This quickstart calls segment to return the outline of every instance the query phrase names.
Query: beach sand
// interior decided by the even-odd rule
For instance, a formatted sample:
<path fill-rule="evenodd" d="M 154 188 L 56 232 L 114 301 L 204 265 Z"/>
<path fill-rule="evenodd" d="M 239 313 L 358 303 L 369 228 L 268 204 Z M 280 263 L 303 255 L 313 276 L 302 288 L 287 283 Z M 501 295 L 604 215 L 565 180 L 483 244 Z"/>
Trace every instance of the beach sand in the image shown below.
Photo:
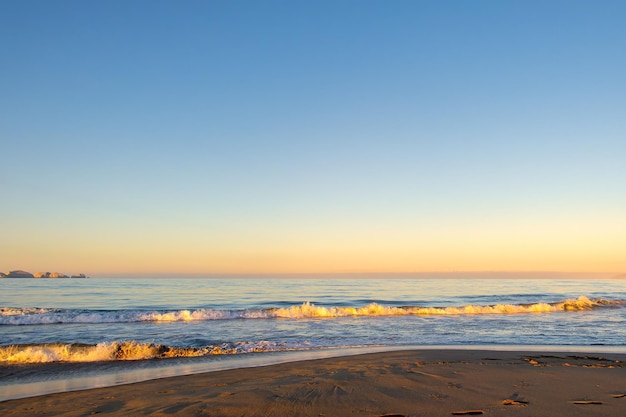
<path fill-rule="evenodd" d="M 167 378 L 126 385 L 63 393 L 0 402 L 0 416 L 88 416 L 92 415 L 125 416 L 424 416 L 478 415 L 499 416 L 625 416 L 626 412 L 626 355 L 454 350 L 412 350 L 339 357 Z"/>

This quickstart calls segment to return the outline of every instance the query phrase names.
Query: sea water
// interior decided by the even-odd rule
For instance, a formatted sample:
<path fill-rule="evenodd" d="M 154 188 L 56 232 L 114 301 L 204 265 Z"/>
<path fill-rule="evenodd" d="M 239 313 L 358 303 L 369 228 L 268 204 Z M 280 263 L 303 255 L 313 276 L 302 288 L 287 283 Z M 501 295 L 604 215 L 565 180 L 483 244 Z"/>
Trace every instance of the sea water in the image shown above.
<path fill-rule="evenodd" d="M 289 355 L 301 358 L 304 352 L 311 357 L 333 351 L 363 348 L 386 350 L 407 347 L 472 347 L 540 346 L 556 349 L 571 347 L 626 351 L 626 279 L 537 279 L 511 278 L 467 279 L 379 276 L 374 278 L 310 278 L 294 277 L 218 278 L 0 279 L 0 366 L 57 362 L 116 363 L 116 372 L 131 363 L 171 364 L 173 358 L 252 357 L 283 361 Z"/>

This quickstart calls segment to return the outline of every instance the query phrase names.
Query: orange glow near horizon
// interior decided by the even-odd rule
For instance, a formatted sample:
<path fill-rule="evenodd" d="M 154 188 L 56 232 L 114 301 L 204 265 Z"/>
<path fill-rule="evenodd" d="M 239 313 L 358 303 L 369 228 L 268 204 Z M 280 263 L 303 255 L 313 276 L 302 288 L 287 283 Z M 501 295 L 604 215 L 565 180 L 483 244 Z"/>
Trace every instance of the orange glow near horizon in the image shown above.
<path fill-rule="evenodd" d="M 148 247 L 137 249 L 119 247 L 115 248 L 104 248 L 96 254 L 83 250 L 68 248 L 62 251 L 48 251 L 36 254 L 31 251 L 29 259 L 20 259 L 17 253 L 12 258 L 13 264 L 5 266 L 11 269 L 50 270 L 73 273 L 82 272 L 93 275 L 120 274 L 161 274 L 166 273 L 189 274 L 208 274 L 361 273 L 387 272 L 391 273 L 469 271 L 540 271 L 617 272 L 626 271 L 626 262 L 620 251 L 614 248 L 592 248 L 582 245 L 574 245 L 549 249 L 549 245 L 536 245 L 530 248 L 522 244 L 510 245 L 477 245 L 471 246 L 445 245 L 425 245 L 409 250 L 400 247 L 370 248 L 355 247 L 309 248 L 300 251 L 295 248 L 236 249 L 206 250 L 185 248 Z M 39 260 L 35 263 L 29 261 L 35 258 Z"/>
<path fill-rule="evenodd" d="M 18 236 L 0 242 L 0 270 L 23 269 L 33 272 L 44 270 L 93 275 L 120 274 L 206 274 L 391 273 L 470 271 L 556 271 L 625 273 L 626 269 L 626 226 L 621 232 L 614 217 L 580 218 L 559 217 L 517 220 L 512 215 L 499 219 L 483 217 L 469 221 L 459 218 L 431 226 L 399 220 L 374 227 L 364 222 L 337 221 L 320 227 L 303 221 L 287 225 L 258 223 L 257 227 L 228 230 L 211 235 L 192 229 L 167 229 L 168 225 L 145 227 L 131 225 L 122 233 L 113 233 L 108 229 L 94 230 L 95 238 L 85 237 L 82 229 L 66 231 L 67 240 L 51 242 L 47 239 Z"/>

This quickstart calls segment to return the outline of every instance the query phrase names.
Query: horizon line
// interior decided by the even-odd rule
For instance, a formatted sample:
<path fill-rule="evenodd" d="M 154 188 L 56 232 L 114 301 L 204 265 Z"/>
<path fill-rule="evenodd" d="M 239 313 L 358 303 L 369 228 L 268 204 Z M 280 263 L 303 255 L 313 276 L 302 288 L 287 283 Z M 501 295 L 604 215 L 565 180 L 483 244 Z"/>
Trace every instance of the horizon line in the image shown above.
<path fill-rule="evenodd" d="M 470 271 L 461 270 L 457 271 L 423 271 L 401 272 L 357 272 L 353 271 L 339 272 L 184 272 L 116 272 L 87 274 L 91 277 L 98 278 L 134 277 L 153 278 L 177 277 L 186 278 L 229 278 L 275 277 L 279 278 L 290 277 L 381 277 L 385 276 L 394 277 L 452 277 L 456 275 L 462 278 L 477 278 L 518 277 L 537 278 L 543 276 L 547 278 L 553 277 L 588 278 L 596 277 L 613 278 L 626 278 L 626 273 L 620 272 L 592 271 L 563 271 L 533 270 L 529 271 L 519 270 L 490 270 Z"/>

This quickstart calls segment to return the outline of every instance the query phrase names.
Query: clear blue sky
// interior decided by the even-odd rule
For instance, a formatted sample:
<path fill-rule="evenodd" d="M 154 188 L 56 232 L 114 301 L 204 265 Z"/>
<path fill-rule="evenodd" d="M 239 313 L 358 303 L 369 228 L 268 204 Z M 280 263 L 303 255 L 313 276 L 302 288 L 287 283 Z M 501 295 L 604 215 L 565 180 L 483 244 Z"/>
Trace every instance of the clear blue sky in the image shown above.
<path fill-rule="evenodd" d="M 105 1 L 15 1 L 0 2 L 0 270 L 19 269 L 105 274 L 180 271 L 190 273 L 260 272 L 340 272 L 485 270 L 626 271 L 626 1 Z"/>

